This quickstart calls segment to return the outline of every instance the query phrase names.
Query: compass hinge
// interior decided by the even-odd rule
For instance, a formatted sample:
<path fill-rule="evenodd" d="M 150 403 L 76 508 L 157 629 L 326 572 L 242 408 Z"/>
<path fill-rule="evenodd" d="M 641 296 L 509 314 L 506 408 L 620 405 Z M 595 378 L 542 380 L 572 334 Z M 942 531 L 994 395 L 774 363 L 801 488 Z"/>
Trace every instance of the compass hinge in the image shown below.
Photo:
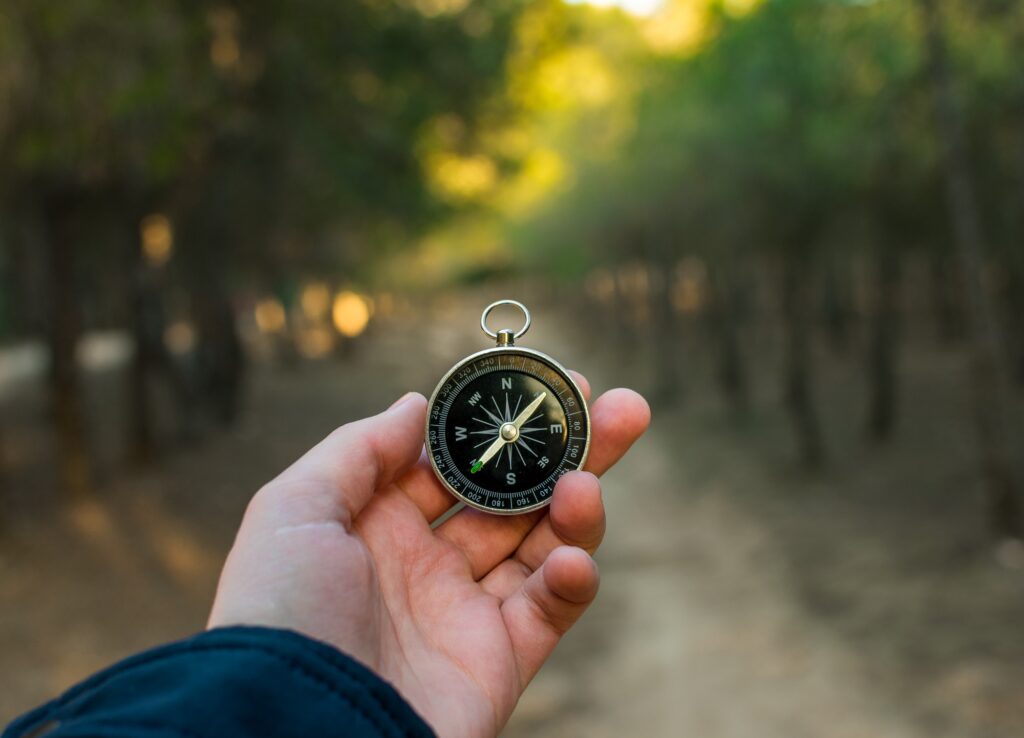
<path fill-rule="evenodd" d="M 513 346 L 515 342 L 515 335 L 513 331 L 506 329 L 504 329 L 497 332 L 497 336 L 496 337 L 498 346 Z"/>

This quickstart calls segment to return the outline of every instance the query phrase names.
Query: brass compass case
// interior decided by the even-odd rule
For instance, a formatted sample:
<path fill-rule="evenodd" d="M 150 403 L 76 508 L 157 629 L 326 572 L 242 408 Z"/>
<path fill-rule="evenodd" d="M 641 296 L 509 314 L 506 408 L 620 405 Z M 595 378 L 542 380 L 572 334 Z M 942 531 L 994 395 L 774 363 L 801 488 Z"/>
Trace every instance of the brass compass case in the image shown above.
<path fill-rule="evenodd" d="M 583 467 L 590 447 L 590 416 L 582 391 L 565 368 L 550 356 L 535 350 L 515 346 L 513 342 L 527 330 L 531 320 L 525 307 L 515 301 L 499 301 L 486 308 L 480 321 L 484 332 L 497 340 L 498 346 L 472 354 L 459 362 L 442 377 L 429 400 L 424 437 L 433 470 L 443 485 L 459 500 L 476 509 L 499 515 L 522 514 L 549 504 L 557 480 L 566 473 Z M 485 325 L 488 314 L 502 303 L 517 306 L 526 316 L 525 326 L 517 332 L 506 330 L 493 332 Z"/>

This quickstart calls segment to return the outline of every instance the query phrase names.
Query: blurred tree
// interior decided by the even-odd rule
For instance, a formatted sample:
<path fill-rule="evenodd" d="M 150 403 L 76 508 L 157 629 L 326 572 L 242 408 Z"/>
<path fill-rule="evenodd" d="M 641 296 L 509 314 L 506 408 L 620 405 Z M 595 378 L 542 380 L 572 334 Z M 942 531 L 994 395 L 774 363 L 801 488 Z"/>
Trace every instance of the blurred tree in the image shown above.
<path fill-rule="evenodd" d="M 92 486 L 76 354 L 82 323 L 83 278 L 91 266 L 100 263 L 124 275 L 131 263 L 118 258 L 118 239 L 108 240 L 110 217 L 137 223 L 138 213 L 159 196 L 180 169 L 206 102 L 201 87 L 196 87 L 187 47 L 194 31 L 171 5 L 147 1 L 119 10 L 100 0 L 45 6 L 13 0 L 5 6 L 4 20 L 19 43 L 10 51 L 15 80 L 8 98 L 11 103 L 0 151 L 9 182 L 7 202 L 21 217 L 35 219 L 49 274 L 48 325 L 53 402 L 65 487 L 81 494 Z"/>
<path fill-rule="evenodd" d="M 919 0 L 925 24 L 929 71 L 934 95 L 936 127 L 941 141 L 948 208 L 961 272 L 969 298 L 970 318 L 972 400 L 987 494 L 989 519 L 994 533 L 999 537 L 1019 538 L 1023 536 L 1018 487 L 1009 441 L 1009 426 L 1006 414 L 1006 390 L 999 360 L 1001 342 L 994 310 L 984 279 L 985 246 L 978 203 L 965 141 L 963 118 L 955 97 L 939 0 Z"/>
<path fill-rule="evenodd" d="M 293 5 L 141 2 L 124 9 L 103 0 L 51 5 L 12 0 L 0 12 L 0 79 L 0 161 L 8 175 L 0 196 L 3 212 L 38 223 L 49 274 L 48 320 L 53 396 L 66 487 L 84 492 L 92 484 L 75 352 L 83 327 L 82 304 L 119 304 L 120 322 L 131 324 L 136 346 L 131 374 L 133 446 L 138 457 L 152 455 L 154 436 L 146 386 L 150 376 L 170 365 L 162 347 L 167 287 L 178 283 L 191 293 L 201 367 L 199 381 L 225 418 L 235 415 L 241 371 L 231 296 L 237 285 L 366 272 L 382 252 L 445 211 L 425 188 L 416 148 L 421 127 L 444 115 L 472 128 L 475 109 L 502 77 L 508 33 L 522 3 L 506 0 L 471 7 L 458 2 L 348 3 L 307 0 Z M 139 227 L 152 216 L 167 224 L 149 244 Z M 105 282 L 121 286 L 110 296 L 86 282 L 102 272 Z"/>

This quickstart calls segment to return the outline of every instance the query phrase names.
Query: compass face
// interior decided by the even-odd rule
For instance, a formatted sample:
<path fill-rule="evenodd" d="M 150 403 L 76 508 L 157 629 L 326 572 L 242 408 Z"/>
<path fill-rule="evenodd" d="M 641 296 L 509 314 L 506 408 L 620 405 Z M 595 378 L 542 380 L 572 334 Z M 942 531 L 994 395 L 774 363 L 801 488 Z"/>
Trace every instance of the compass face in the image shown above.
<path fill-rule="evenodd" d="M 574 382 L 556 362 L 536 352 L 513 348 L 496 348 L 476 355 L 459 364 L 444 378 L 436 390 L 429 409 L 427 425 L 427 443 L 433 465 L 440 479 L 455 495 L 473 507 L 500 514 L 514 514 L 535 509 L 549 503 L 557 478 L 582 466 L 589 444 L 589 419 L 584 401 Z"/>

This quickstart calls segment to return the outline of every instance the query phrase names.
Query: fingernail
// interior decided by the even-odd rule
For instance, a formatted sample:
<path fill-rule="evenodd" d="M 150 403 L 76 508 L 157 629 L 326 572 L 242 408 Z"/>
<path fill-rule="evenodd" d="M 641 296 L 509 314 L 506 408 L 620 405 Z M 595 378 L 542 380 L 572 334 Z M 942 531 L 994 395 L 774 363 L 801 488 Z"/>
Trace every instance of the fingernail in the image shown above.
<path fill-rule="evenodd" d="M 388 412 L 394 411 L 407 402 L 411 398 L 417 393 L 414 392 L 408 392 L 397 400 L 388 408 Z"/>

